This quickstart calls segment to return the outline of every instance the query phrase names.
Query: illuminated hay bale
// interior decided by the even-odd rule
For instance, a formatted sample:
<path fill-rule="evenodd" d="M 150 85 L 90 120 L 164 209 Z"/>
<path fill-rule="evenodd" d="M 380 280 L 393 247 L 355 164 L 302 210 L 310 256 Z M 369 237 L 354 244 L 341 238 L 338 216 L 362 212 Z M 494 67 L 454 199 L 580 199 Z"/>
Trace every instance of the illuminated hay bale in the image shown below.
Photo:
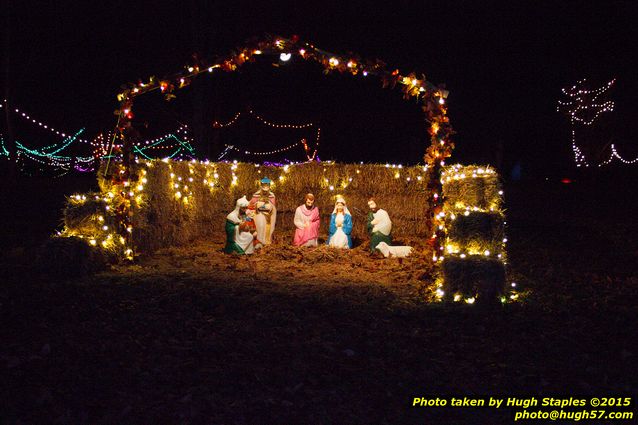
<path fill-rule="evenodd" d="M 118 235 L 119 220 L 116 213 L 120 197 L 110 196 L 108 191 L 106 194 L 96 193 L 79 194 L 68 197 L 63 213 L 63 219 L 64 229 L 61 236 L 74 237 L 84 240 L 90 246 L 98 248 L 106 258 L 118 257 L 122 255 L 126 249 L 124 239 Z"/>
<path fill-rule="evenodd" d="M 470 256 L 466 258 L 460 258 L 456 256 L 447 256 L 442 264 L 442 273 L 445 284 L 445 299 L 451 301 L 464 301 L 472 303 L 475 300 L 494 300 L 503 293 L 505 278 L 505 266 L 502 261 L 496 258 L 487 258 L 480 256 Z"/>
<path fill-rule="evenodd" d="M 150 253 L 162 247 L 186 244 L 195 239 L 209 237 L 219 241 L 225 237 L 223 230 L 226 215 L 233 210 L 236 199 L 245 195 L 249 199 L 259 188 L 259 180 L 268 176 L 273 182 L 271 189 L 276 194 L 277 210 L 277 222 L 274 238 L 284 241 L 292 241 L 294 230 L 293 218 L 296 208 L 303 203 L 305 193 L 313 193 L 321 213 L 320 238 L 326 239 L 329 221 L 337 194 L 345 197 L 354 220 L 353 237 L 356 244 L 367 241 L 366 221 L 369 209 L 366 201 L 373 196 L 380 206 L 388 211 L 393 222 L 393 235 L 404 239 L 428 237 L 431 225 L 427 208 L 431 194 L 427 188 L 429 174 L 423 166 L 407 167 L 365 164 L 306 163 L 280 167 L 258 165 L 246 163 L 216 163 L 155 160 L 138 162 L 132 167 L 130 182 L 102 178 L 103 168 L 99 174 L 100 197 L 115 201 L 124 193 L 128 195 L 131 210 L 132 244 L 138 252 Z M 117 176 L 121 165 L 111 165 Z"/>
<path fill-rule="evenodd" d="M 502 213 L 493 211 L 487 212 L 467 211 L 457 216 L 452 213 L 446 216 L 446 223 L 447 237 L 449 245 L 446 249 L 448 253 L 455 253 L 463 247 L 463 251 L 472 255 L 490 253 L 493 255 L 503 255 L 504 223 Z"/>
<path fill-rule="evenodd" d="M 67 202 L 63 211 L 63 223 L 67 229 L 74 229 L 80 234 L 98 234 L 102 225 L 98 218 L 103 215 L 104 209 L 100 196 L 96 193 L 88 193 L 84 195 L 76 195 L 67 198 Z"/>
<path fill-rule="evenodd" d="M 492 300 L 503 294 L 505 287 L 505 219 L 502 207 L 502 188 L 497 174 L 491 167 L 454 165 L 444 168 L 441 175 L 442 189 L 444 200 L 443 210 L 437 217 L 441 226 L 445 228 L 446 236 L 443 259 L 441 267 L 441 285 L 445 299 L 457 301 Z"/>
<path fill-rule="evenodd" d="M 472 165 L 468 166 L 455 165 L 444 168 L 441 175 L 441 181 L 445 198 L 446 206 L 449 210 L 460 211 L 468 209 L 495 211 L 501 209 L 502 199 L 502 190 L 499 177 L 493 168 L 489 167 Z"/>

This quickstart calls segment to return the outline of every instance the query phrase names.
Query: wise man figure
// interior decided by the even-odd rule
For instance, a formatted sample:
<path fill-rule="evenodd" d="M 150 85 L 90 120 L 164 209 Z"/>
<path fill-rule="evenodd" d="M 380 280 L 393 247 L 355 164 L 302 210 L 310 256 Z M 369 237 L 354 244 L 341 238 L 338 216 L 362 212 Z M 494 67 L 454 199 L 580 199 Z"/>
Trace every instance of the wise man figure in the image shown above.
<path fill-rule="evenodd" d="M 260 190 L 253 194 L 248 208 L 251 210 L 257 234 L 257 244 L 268 245 L 272 243 L 272 235 L 274 231 L 276 222 L 276 199 L 274 193 L 270 191 L 270 186 L 273 181 L 266 177 L 260 180 Z"/>
<path fill-rule="evenodd" d="M 293 246 L 317 246 L 320 222 L 320 216 L 318 207 L 314 206 L 315 198 L 311 192 L 305 195 L 305 203 L 296 208 L 294 219 L 294 223 L 296 227 L 293 242 Z"/>
<path fill-rule="evenodd" d="M 387 212 L 379 207 L 374 199 L 370 197 L 368 204 L 370 211 L 368 215 L 367 228 L 370 238 L 370 251 L 374 253 L 377 246 L 380 242 L 384 242 L 388 245 L 392 245 L 391 231 L 392 227 L 392 223 Z"/>
<path fill-rule="evenodd" d="M 249 204 L 245 196 L 236 201 L 235 209 L 227 215 L 226 220 L 225 229 L 227 238 L 225 247 L 223 251 L 228 254 L 235 253 L 242 255 L 247 254 L 252 254 L 254 251 L 254 239 L 255 233 L 251 231 L 250 227 L 246 221 L 246 210 Z"/>

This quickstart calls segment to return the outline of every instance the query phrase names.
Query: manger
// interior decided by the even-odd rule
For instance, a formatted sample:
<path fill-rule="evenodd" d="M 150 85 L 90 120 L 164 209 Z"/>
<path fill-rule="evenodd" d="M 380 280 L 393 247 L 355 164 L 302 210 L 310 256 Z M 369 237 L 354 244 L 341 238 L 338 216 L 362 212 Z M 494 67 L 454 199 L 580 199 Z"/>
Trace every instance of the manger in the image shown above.
<path fill-rule="evenodd" d="M 373 197 L 391 216 L 393 237 L 414 246 L 437 266 L 436 295 L 440 299 L 472 303 L 478 299 L 505 301 L 505 246 L 502 192 L 497 174 L 493 168 L 473 166 L 444 166 L 454 147 L 446 106 L 447 91 L 411 74 L 401 75 L 398 70 L 388 69 L 383 62 L 363 60 L 353 55 L 335 55 L 294 39 L 274 37 L 246 47 L 212 64 L 194 64 L 172 77 L 129 85 L 118 97 L 120 101 L 117 128 L 109 153 L 117 150 L 116 137 L 120 142 L 120 156 L 108 155 L 98 173 L 100 192 L 75 195 L 69 198 L 64 217 L 65 228 L 61 236 L 78 238 L 113 261 L 124 259 L 133 260 L 138 253 L 150 254 L 160 248 L 185 245 L 197 239 L 218 237 L 223 234 L 226 217 L 234 208 L 237 199 L 255 192 L 261 179 L 268 177 L 277 196 L 277 231 L 272 235 L 282 243 L 290 243 L 293 239 L 295 210 L 303 201 L 305 194 L 313 193 L 321 215 L 320 239 L 326 241 L 329 219 L 338 195 L 345 198 L 353 218 L 351 238 L 355 246 L 367 243 L 366 218 L 369 198 Z M 221 71 L 231 72 L 258 56 L 268 54 L 292 54 L 321 64 L 327 72 L 338 72 L 361 76 L 376 75 L 385 87 L 401 87 L 406 99 L 417 99 L 428 122 L 431 144 L 424 155 L 425 165 L 409 167 L 369 164 L 338 164 L 331 162 L 310 162 L 277 167 L 233 162 L 150 160 L 135 158 L 135 142 L 130 136 L 133 102 L 136 97 L 158 90 L 170 101 L 176 88 L 186 87 L 192 78 Z"/>

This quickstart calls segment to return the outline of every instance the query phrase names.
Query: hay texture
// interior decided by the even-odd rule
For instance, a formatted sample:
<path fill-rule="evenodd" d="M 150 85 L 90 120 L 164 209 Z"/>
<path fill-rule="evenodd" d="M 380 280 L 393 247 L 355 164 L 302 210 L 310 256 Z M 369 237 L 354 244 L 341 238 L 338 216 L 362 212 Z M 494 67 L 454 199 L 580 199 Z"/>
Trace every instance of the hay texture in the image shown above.
<path fill-rule="evenodd" d="M 104 258 L 111 259 L 125 256 L 128 249 L 127 244 L 127 238 L 120 236 L 126 233 L 126 229 L 122 227 L 118 212 L 123 207 L 125 201 L 121 195 L 114 195 L 112 191 L 104 193 L 94 193 L 78 194 L 67 197 L 65 207 L 63 211 L 63 219 L 64 229 L 60 236 L 83 239 L 87 245 L 96 248 Z M 58 245 L 64 243 L 59 241 Z"/>
<path fill-rule="evenodd" d="M 503 208 L 502 187 L 498 176 L 493 168 L 473 165 L 469 166 L 454 165 L 442 169 L 441 179 L 444 202 L 443 212 L 438 216 L 445 227 L 446 235 L 443 260 L 441 268 L 442 289 L 446 299 L 460 300 L 493 300 L 503 294 L 505 286 L 505 217 Z"/>
<path fill-rule="evenodd" d="M 326 241 L 330 218 L 337 195 L 344 196 L 353 218 L 354 225 L 352 236 L 355 246 L 369 242 L 366 227 L 369 197 L 374 197 L 378 205 L 389 213 L 393 224 L 393 236 L 410 240 L 426 238 L 432 231 L 428 200 L 432 195 L 428 187 L 429 171 L 423 166 L 406 167 L 372 164 L 305 163 L 279 167 L 242 163 L 157 160 L 139 161 L 133 165 L 129 179 L 121 181 L 113 178 L 103 178 L 103 168 L 98 174 L 101 193 L 85 195 L 86 200 L 79 202 L 70 197 L 65 217 L 68 234 L 96 239 L 98 245 L 108 238 L 108 233 L 102 232 L 97 219 L 101 214 L 107 220 L 106 207 L 113 213 L 125 205 L 130 213 L 130 223 L 114 222 L 109 228 L 116 228 L 127 237 L 127 249 L 134 247 L 136 252 L 150 253 L 164 247 L 185 245 L 196 239 L 211 238 L 223 234 L 226 215 L 233 210 L 237 199 L 245 195 L 249 200 L 260 187 L 259 180 L 268 176 L 272 181 L 271 190 L 276 196 L 277 218 L 274 240 L 291 244 L 295 229 L 293 221 L 296 208 L 303 203 L 306 193 L 313 193 L 321 215 L 320 241 Z M 110 164 L 116 176 L 122 166 Z"/>
<path fill-rule="evenodd" d="M 478 256 L 472 256 L 461 259 L 457 256 L 447 256 L 442 264 L 442 273 L 445 284 L 444 289 L 445 294 L 444 298 L 449 301 L 460 301 L 473 302 L 474 299 L 480 301 L 489 300 L 493 301 L 503 294 L 505 278 L 505 266 L 503 262 L 496 258 L 485 258 Z"/>

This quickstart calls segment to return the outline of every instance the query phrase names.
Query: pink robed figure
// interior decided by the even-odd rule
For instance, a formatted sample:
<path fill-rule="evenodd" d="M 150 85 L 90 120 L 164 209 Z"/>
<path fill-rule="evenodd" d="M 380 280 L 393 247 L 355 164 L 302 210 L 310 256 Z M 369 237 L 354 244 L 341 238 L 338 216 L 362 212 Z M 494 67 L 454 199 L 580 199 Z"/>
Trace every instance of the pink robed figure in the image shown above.
<path fill-rule="evenodd" d="M 320 216 L 318 207 L 314 206 L 314 196 L 310 193 L 306 195 L 305 203 L 297 208 L 295 212 L 294 223 L 296 227 L 293 242 L 293 246 L 318 246 L 318 239 L 320 223 Z"/>

